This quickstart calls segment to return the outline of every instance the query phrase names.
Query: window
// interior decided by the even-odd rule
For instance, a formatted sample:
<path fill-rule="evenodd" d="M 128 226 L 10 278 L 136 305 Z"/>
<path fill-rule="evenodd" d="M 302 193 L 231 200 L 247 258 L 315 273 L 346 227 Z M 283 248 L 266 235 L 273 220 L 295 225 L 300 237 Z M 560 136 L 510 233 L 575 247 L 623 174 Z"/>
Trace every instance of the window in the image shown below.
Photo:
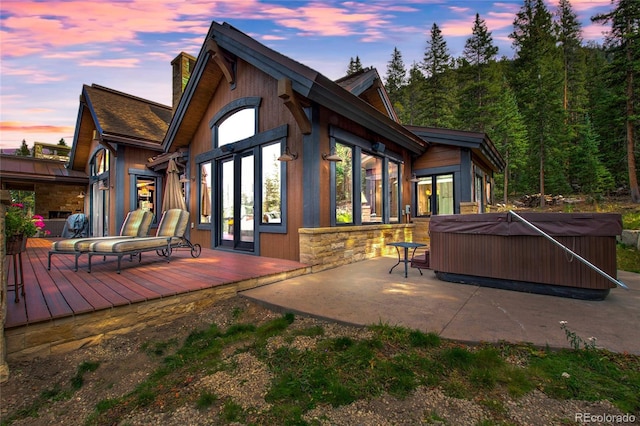
<path fill-rule="evenodd" d="M 254 136 L 256 133 L 256 108 L 246 108 L 234 112 L 217 125 L 217 146 L 219 147 Z"/>
<path fill-rule="evenodd" d="M 91 163 L 91 175 L 96 177 L 104 173 L 109 171 L 110 156 L 110 152 L 105 149 L 99 149 L 95 154 L 92 162 Z"/>
<path fill-rule="evenodd" d="M 334 168 L 334 172 L 332 176 L 335 205 L 335 225 L 351 224 L 386 223 L 398 222 L 400 217 L 399 202 L 401 189 L 399 184 L 400 168 L 400 161 L 388 156 L 373 152 L 371 142 L 343 133 L 339 130 L 335 130 L 344 140 L 348 140 L 354 144 L 335 141 L 335 153 L 343 160 L 332 164 Z"/>
<path fill-rule="evenodd" d="M 454 185 L 453 174 L 421 177 L 417 183 L 417 216 L 427 216 L 433 214 L 454 214 Z"/>
<path fill-rule="evenodd" d="M 400 168 L 398 163 L 390 161 L 388 169 L 388 183 L 389 193 L 388 197 L 389 201 L 389 211 L 390 215 L 389 219 L 390 223 L 399 223 L 399 212 L 400 208 L 399 201 L 400 190 L 399 185 L 399 172 Z"/>
<path fill-rule="evenodd" d="M 156 205 L 155 201 L 156 197 L 156 182 L 154 178 L 138 176 L 136 176 L 136 208 L 152 212 L 155 216 L 156 212 Z"/>
<path fill-rule="evenodd" d="M 336 143 L 336 154 L 342 158 L 341 162 L 335 163 L 335 183 L 336 205 L 336 224 L 346 224 L 353 223 L 353 148 L 344 144 Z"/>
<path fill-rule="evenodd" d="M 205 223 L 207 224 L 211 222 L 211 193 L 212 182 L 211 163 L 206 163 L 201 165 L 200 170 L 199 206 L 200 216 L 200 223 Z"/>
<path fill-rule="evenodd" d="M 383 161 L 381 157 L 374 156 L 365 152 L 361 152 L 361 192 L 360 196 L 361 208 L 361 223 L 381 223 L 383 220 L 382 171 Z"/>
<path fill-rule="evenodd" d="M 261 221 L 262 224 L 280 224 L 282 216 L 282 163 L 276 159 L 282 154 L 282 143 L 275 143 L 267 145 L 261 147 L 262 171 L 262 195 L 261 210 L 262 214 Z"/>

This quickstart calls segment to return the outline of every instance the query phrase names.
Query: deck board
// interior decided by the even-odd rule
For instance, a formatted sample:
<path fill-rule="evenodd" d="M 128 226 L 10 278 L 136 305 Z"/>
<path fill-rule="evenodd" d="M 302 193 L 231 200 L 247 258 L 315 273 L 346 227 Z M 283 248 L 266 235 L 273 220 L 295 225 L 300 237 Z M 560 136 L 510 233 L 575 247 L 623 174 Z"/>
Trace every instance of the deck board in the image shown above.
<path fill-rule="evenodd" d="M 136 258 L 131 262 L 123 257 L 120 275 L 116 271 L 117 261 L 115 257 L 109 257 L 105 260 L 97 256 L 92 261 L 92 272 L 88 273 L 86 256 L 80 257 L 79 270 L 74 272 L 74 256 L 53 256 L 51 264 L 51 271 L 47 270 L 47 259 L 52 239 L 30 238 L 27 250 L 23 255 L 23 262 L 26 297 L 14 304 L 13 293 L 9 293 L 5 326 L 8 329 L 101 310 L 159 299 L 274 274 L 304 269 L 308 266 L 294 261 L 269 258 L 219 250 L 203 249 L 200 258 L 193 258 L 188 250 L 174 251 L 169 262 L 151 252 L 143 254 L 141 263 Z M 11 284 L 13 276 L 8 276 Z"/>

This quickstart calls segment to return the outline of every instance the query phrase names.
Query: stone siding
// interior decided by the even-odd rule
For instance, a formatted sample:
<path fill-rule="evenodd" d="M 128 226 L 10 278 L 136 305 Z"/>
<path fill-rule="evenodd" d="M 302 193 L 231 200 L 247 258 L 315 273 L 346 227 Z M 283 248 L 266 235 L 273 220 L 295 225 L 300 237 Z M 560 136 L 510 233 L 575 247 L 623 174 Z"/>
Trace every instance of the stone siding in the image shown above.
<path fill-rule="evenodd" d="M 70 186 L 66 185 L 38 183 L 35 187 L 36 198 L 35 213 L 42 216 L 47 219 L 50 211 L 64 211 L 72 213 L 80 212 L 84 212 L 84 198 L 78 198 L 79 194 L 87 188 L 75 185 Z"/>
<path fill-rule="evenodd" d="M 413 241 L 414 224 L 382 224 L 378 225 L 347 226 L 316 228 L 299 228 L 300 262 L 313 266 L 311 272 L 315 272 L 384 255 L 396 253 L 395 247 L 387 246 L 387 242 Z"/>

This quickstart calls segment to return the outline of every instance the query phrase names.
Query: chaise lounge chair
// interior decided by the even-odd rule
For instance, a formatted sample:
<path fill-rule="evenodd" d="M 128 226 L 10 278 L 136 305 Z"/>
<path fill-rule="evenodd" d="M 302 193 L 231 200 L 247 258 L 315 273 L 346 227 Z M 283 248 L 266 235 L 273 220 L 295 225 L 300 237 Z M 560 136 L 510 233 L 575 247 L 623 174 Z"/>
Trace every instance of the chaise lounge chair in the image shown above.
<path fill-rule="evenodd" d="M 121 259 L 125 256 L 137 256 L 141 261 L 141 253 L 155 250 L 157 254 L 164 257 L 169 261 L 174 248 L 183 247 L 186 240 L 185 235 L 189 220 L 189 212 L 179 209 L 171 209 L 164 212 L 157 230 L 155 237 L 150 237 L 97 241 L 90 244 L 88 250 L 88 272 L 91 273 L 91 260 L 93 256 L 117 256 L 117 273 L 121 273 Z M 197 254 L 200 254 L 199 245 L 194 245 L 198 247 Z M 192 256 L 195 257 L 194 252 L 192 248 Z"/>
<path fill-rule="evenodd" d="M 51 257 L 58 254 L 71 255 L 75 255 L 75 266 L 74 270 L 78 271 L 78 259 L 82 254 L 87 253 L 91 243 L 98 241 L 118 239 L 127 239 L 148 236 L 149 229 L 153 220 L 153 214 L 148 211 L 144 211 L 139 209 L 128 213 L 121 228 L 119 235 L 115 236 L 72 238 L 53 242 L 48 255 L 48 270 L 51 270 Z"/>

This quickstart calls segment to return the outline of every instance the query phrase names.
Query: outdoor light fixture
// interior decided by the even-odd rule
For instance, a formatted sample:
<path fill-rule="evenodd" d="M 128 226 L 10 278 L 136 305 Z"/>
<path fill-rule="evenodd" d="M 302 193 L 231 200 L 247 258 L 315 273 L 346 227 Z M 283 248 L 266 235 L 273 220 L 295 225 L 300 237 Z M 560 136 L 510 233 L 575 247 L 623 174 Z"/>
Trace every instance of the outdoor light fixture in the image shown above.
<path fill-rule="evenodd" d="M 181 174 L 180 177 L 179 182 L 182 183 L 188 183 L 189 181 L 189 180 L 186 176 L 185 174 Z"/>
<path fill-rule="evenodd" d="M 383 143 L 379 142 L 376 142 L 372 144 L 372 150 L 378 153 L 384 153 L 386 147 Z"/>
<path fill-rule="evenodd" d="M 83 191 L 81 191 L 80 194 L 79 193 L 76 197 L 81 199 L 85 198 L 85 192 Z"/>
<path fill-rule="evenodd" d="M 341 162 L 342 160 L 342 158 L 338 155 L 335 152 L 335 148 L 334 146 L 331 150 L 330 154 L 322 154 L 322 158 L 327 161 L 332 162 Z"/>
<path fill-rule="evenodd" d="M 279 156 L 277 160 L 283 162 L 288 162 L 294 160 L 298 158 L 298 154 L 292 154 L 289 149 L 288 144 L 285 149 L 285 152 L 280 156 Z"/>
<path fill-rule="evenodd" d="M 109 186 L 104 183 L 104 181 L 100 181 L 98 186 L 98 190 L 104 191 L 109 189 Z"/>
<path fill-rule="evenodd" d="M 411 179 L 409 179 L 410 182 L 415 183 L 419 182 L 420 181 L 417 177 L 415 173 L 413 174 Z"/>

